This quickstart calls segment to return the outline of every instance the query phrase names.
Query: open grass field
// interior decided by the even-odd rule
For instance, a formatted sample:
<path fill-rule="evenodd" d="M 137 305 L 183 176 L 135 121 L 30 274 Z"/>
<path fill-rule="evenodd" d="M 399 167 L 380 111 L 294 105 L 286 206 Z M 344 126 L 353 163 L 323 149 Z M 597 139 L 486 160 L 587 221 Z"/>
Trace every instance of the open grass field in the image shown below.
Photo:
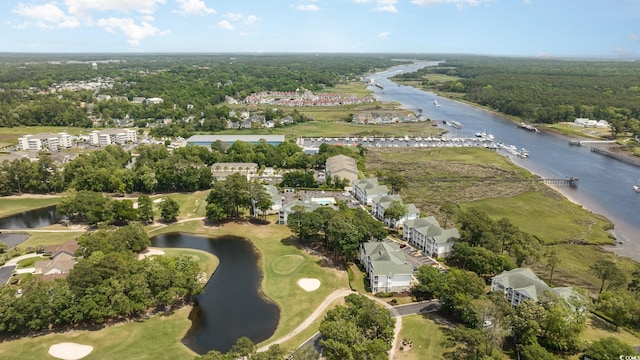
<path fill-rule="evenodd" d="M 325 89 L 320 92 L 325 93 L 335 93 L 345 95 L 352 95 L 361 97 L 364 96 L 370 96 L 373 92 L 367 88 L 367 83 L 360 81 L 352 81 L 345 84 L 338 84 L 334 87 Z"/>
<path fill-rule="evenodd" d="M 403 324 L 402 329 L 398 338 L 399 342 L 405 339 L 412 341 L 413 347 L 408 350 L 400 350 L 399 346 L 394 359 L 401 360 L 443 359 L 443 355 L 448 349 L 442 344 L 446 337 L 444 330 L 444 325 L 440 325 L 433 319 L 437 320 L 437 316 L 428 314 L 424 315 L 417 314 L 403 317 Z"/>
<path fill-rule="evenodd" d="M 28 134 L 45 133 L 56 133 L 65 132 L 71 135 L 77 135 L 83 132 L 88 132 L 91 130 L 82 128 L 70 127 L 39 126 L 19 126 L 10 128 L 4 127 L 0 127 L 0 144 L 4 143 L 13 145 L 17 144 L 18 138 Z"/>
<path fill-rule="evenodd" d="M 3 342 L 0 346 L 0 358 L 15 359 L 54 359 L 48 355 L 48 350 L 51 345 L 63 342 L 71 342 L 93 346 L 95 350 L 84 360 L 106 360 L 119 359 L 154 360 L 158 359 L 175 360 L 191 360 L 196 354 L 180 342 L 191 326 L 191 321 L 187 318 L 192 307 L 185 307 L 168 316 L 154 316 L 147 320 L 122 323 L 96 330 L 74 330 L 64 333 L 24 338 L 17 340 Z"/>
<path fill-rule="evenodd" d="M 207 191 L 196 191 L 198 192 L 188 193 L 162 194 L 154 195 L 150 197 L 152 202 L 165 197 L 169 197 L 178 203 L 180 210 L 178 220 L 182 220 L 192 218 L 204 217 L 206 213 L 206 198 L 209 192 Z M 153 203 L 156 219 L 160 217 L 159 203 Z"/>

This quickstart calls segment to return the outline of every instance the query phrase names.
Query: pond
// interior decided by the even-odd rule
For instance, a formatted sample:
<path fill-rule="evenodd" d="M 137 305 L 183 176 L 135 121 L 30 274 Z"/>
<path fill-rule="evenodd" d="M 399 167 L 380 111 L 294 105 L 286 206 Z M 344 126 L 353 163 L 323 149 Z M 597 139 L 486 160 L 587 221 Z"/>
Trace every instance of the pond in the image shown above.
<path fill-rule="evenodd" d="M 192 248 L 209 252 L 220 258 L 219 266 L 205 287 L 204 292 L 195 299 L 196 305 L 191 313 L 192 327 L 183 340 L 188 347 L 200 354 L 213 350 L 227 352 L 238 338 L 246 336 L 256 344 L 265 340 L 272 336 L 278 324 L 280 312 L 278 307 L 263 296 L 260 290 L 262 275 L 258 265 L 258 255 L 252 244 L 246 239 L 230 236 L 212 238 L 181 233 L 173 233 L 155 236 L 151 240 L 153 246 L 171 248 Z"/>
<path fill-rule="evenodd" d="M 60 221 L 61 217 L 55 214 L 55 205 L 27 211 L 9 216 L 4 218 L 0 218 L 0 229 L 14 230 L 34 228 L 42 227 L 52 225 Z M 9 248 L 16 246 L 20 244 L 30 237 L 26 234 L 4 234 L 0 234 L 0 241 L 6 243 Z"/>
<path fill-rule="evenodd" d="M 56 205 L 53 205 L 16 214 L 0 219 L 0 229 L 8 229 L 15 230 L 22 229 L 43 227 L 55 224 L 63 218 L 55 214 Z"/>

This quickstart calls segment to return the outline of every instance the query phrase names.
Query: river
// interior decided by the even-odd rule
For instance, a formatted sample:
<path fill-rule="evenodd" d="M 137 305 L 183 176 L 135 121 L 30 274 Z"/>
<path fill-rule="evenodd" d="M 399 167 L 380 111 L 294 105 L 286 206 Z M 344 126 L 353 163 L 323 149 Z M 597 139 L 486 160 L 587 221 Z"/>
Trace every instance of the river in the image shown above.
<path fill-rule="evenodd" d="M 494 135 L 496 141 L 527 149 L 529 153 L 529 158 L 510 157 L 514 163 L 544 178 L 560 178 L 575 177 L 579 178 L 579 186 L 575 188 L 560 186 L 555 188 L 568 198 L 593 212 L 606 216 L 615 226 L 614 233 L 621 245 L 607 248 L 617 253 L 640 261 L 640 216 L 640 194 L 634 192 L 632 187 L 640 175 L 640 168 L 591 152 L 588 147 L 570 146 L 568 138 L 556 134 L 544 132 L 538 133 L 525 131 L 512 122 L 493 113 L 465 103 L 439 97 L 432 93 L 394 83 L 388 78 L 401 73 L 415 71 L 426 66 L 434 66 L 438 62 L 421 62 L 415 64 L 399 66 L 368 76 L 367 80 L 372 79 L 384 88 L 370 86 L 379 101 L 400 103 L 404 108 L 416 111 L 420 109 L 423 117 L 435 120 L 459 121 L 463 127 L 459 129 L 450 128 L 447 136 L 458 137 L 471 137 L 477 132 L 485 131 Z M 439 106 L 433 104 L 436 99 Z"/>

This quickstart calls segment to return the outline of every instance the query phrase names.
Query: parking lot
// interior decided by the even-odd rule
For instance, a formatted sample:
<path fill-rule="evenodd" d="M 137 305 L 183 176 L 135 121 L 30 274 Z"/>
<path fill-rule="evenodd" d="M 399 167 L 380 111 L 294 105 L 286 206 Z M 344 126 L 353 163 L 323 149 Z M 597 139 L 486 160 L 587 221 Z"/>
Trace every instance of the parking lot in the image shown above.
<path fill-rule="evenodd" d="M 414 267 L 414 273 L 421 265 L 436 266 L 443 270 L 443 269 L 438 262 L 429 256 L 424 254 L 419 250 L 414 248 L 411 246 L 401 242 L 399 242 L 388 237 L 385 241 L 390 242 L 394 242 L 399 243 L 405 254 L 405 257 L 408 263 Z"/>

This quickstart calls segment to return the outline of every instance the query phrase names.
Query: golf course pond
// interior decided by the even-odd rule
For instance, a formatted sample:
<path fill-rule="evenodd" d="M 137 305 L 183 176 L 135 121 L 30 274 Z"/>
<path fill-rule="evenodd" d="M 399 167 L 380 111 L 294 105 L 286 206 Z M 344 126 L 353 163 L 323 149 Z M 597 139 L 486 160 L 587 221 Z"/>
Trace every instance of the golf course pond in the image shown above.
<path fill-rule="evenodd" d="M 211 350 L 227 352 L 238 338 L 246 336 L 257 344 L 272 336 L 278 324 L 280 313 L 279 307 L 262 295 L 260 288 L 262 279 L 262 275 L 258 265 L 258 255 L 251 242 L 243 238 L 231 236 L 225 236 L 213 238 L 182 233 L 171 233 L 151 237 L 152 246 L 163 248 L 191 248 L 206 251 L 218 257 L 220 262 L 215 272 L 205 287 L 204 292 L 196 297 L 194 307 L 190 316 L 192 327 L 182 342 L 197 353 L 203 354 Z"/>

